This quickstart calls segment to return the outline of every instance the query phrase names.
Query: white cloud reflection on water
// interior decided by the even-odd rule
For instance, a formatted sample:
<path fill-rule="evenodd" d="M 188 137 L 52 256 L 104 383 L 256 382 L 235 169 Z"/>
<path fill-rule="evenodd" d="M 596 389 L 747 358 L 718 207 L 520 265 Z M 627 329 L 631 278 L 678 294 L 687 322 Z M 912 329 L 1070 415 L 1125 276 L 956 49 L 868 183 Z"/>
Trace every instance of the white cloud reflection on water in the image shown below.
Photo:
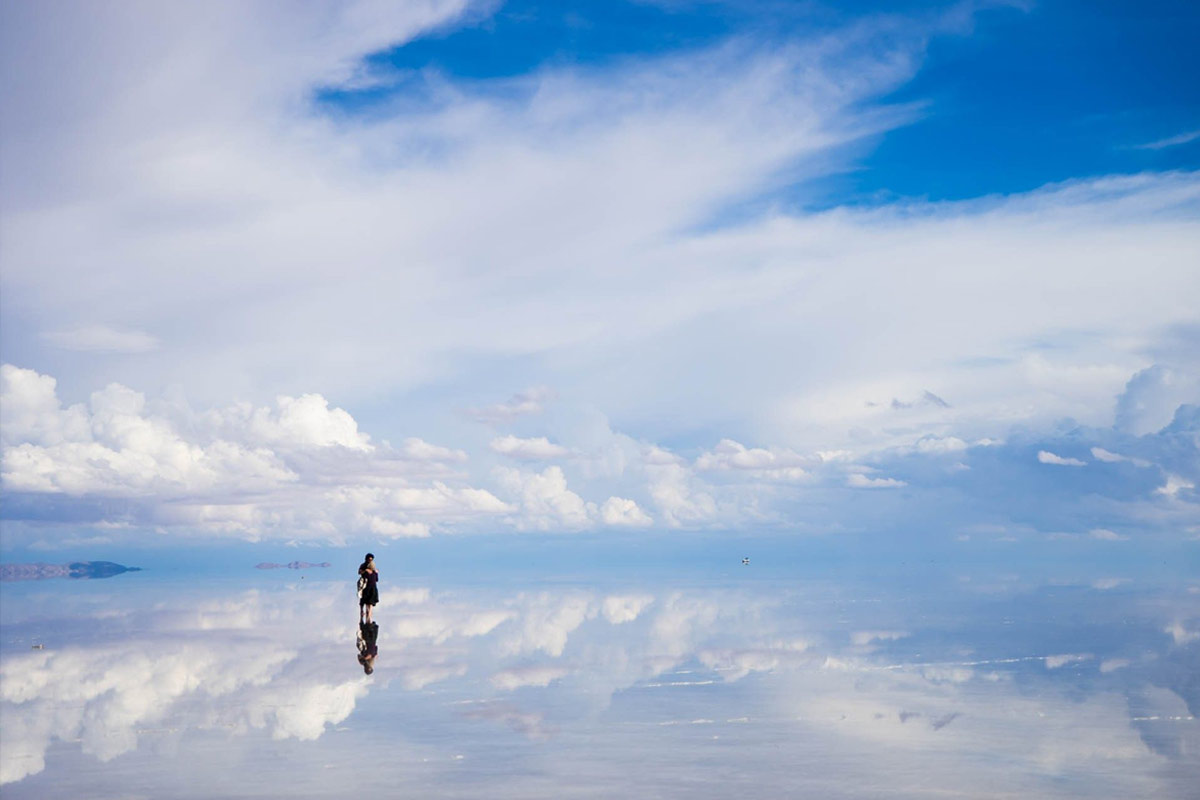
<path fill-rule="evenodd" d="M 763 797 L 810 791 L 820 796 L 993 796 L 1183 797 L 1200 776 L 1197 769 L 1200 643 L 1172 633 L 1200 628 L 1200 597 L 1184 588 L 1040 586 L 1008 581 L 899 587 L 828 581 L 598 586 L 579 583 L 516 588 L 418 587 L 384 593 L 376 670 L 368 678 L 355 660 L 353 598 L 347 585 L 298 580 L 253 588 L 180 584 L 70 585 L 5 588 L 1 763 L 6 797 L 127 792 L 134 796 L 277 796 L 285 780 L 290 796 L 339 796 L 348 786 L 432 796 L 726 796 L 735 791 Z"/>

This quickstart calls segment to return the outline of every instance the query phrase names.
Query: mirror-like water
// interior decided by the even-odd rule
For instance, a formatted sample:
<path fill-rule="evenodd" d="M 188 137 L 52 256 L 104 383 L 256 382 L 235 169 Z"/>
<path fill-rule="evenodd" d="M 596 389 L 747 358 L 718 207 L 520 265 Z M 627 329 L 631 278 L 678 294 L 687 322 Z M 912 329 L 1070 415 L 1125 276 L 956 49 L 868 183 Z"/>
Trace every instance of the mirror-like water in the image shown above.
<path fill-rule="evenodd" d="M 143 572 L 103 581 L 4 584 L 0 769 L 5 798 L 68 796 L 177 797 L 342 796 L 348 791 L 429 797 L 932 797 L 1187 797 L 1200 782 L 1200 581 L 1156 582 L 1107 574 L 1060 582 L 960 569 L 914 578 L 759 577 L 752 566 L 700 581 L 688 576 L 454 585 L 389 581 L 385 561 L 374 658 L 364 652 L 352 582 L 328 570 L 219 580 L 159 578 Z"/>

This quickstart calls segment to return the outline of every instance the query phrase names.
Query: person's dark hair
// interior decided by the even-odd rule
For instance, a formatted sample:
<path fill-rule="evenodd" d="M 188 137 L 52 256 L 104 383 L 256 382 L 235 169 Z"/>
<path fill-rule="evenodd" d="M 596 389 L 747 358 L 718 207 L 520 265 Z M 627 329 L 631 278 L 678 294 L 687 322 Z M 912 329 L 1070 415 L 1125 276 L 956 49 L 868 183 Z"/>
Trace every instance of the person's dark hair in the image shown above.
<path fill-rule="evenodd" d="M 363 572 L 367 567 L 369 563 L 375 556 L 371 553 L 367 553 L 365 556 L 363 561 L 359 568 L 359 573 Z"/>

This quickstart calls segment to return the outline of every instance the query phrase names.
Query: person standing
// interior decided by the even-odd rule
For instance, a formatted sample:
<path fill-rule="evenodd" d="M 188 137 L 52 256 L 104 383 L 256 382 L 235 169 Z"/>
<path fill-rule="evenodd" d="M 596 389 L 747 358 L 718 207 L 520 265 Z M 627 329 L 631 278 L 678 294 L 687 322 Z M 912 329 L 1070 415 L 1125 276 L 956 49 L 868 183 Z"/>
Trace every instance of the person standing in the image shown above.
<path fill-rule="evenodd" d="M 359 568 L 360 623 L 371 623 L 372 612 L 373 608 L 379 601 L 379 597 L 377 585 L 378 581 L 378 572 L 376 568 L 373 553 L 367 553 L 362 564 Z"/>

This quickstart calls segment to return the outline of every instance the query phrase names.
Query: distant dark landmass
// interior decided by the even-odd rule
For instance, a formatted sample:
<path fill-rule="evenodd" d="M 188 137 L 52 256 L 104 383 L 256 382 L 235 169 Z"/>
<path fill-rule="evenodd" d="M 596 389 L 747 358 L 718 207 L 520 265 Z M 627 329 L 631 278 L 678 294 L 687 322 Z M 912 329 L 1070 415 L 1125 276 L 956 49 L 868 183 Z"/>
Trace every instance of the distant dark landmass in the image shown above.
<path fill-rule="evenodd" d="M 331 566 L 330 562 L 313 563 L 301 561 L 293 561 L 286 564 L 282 564 L 270 562 L 263 562 L 256 565 L 256 569 L 279 569 L 283 568 L 292 569 L 323 568 L 327 568 Z"/>
<path fill-rule="evenodd" d="M 55 578 L 94 579 L 107 578 L 130 571 L 140 571 L 141 567 L 130 567 L 107 561 L 82 561 L 63 564 L 36 563 L 26 564 L 0 564 L 0 581 L 37 580 Z"/>

